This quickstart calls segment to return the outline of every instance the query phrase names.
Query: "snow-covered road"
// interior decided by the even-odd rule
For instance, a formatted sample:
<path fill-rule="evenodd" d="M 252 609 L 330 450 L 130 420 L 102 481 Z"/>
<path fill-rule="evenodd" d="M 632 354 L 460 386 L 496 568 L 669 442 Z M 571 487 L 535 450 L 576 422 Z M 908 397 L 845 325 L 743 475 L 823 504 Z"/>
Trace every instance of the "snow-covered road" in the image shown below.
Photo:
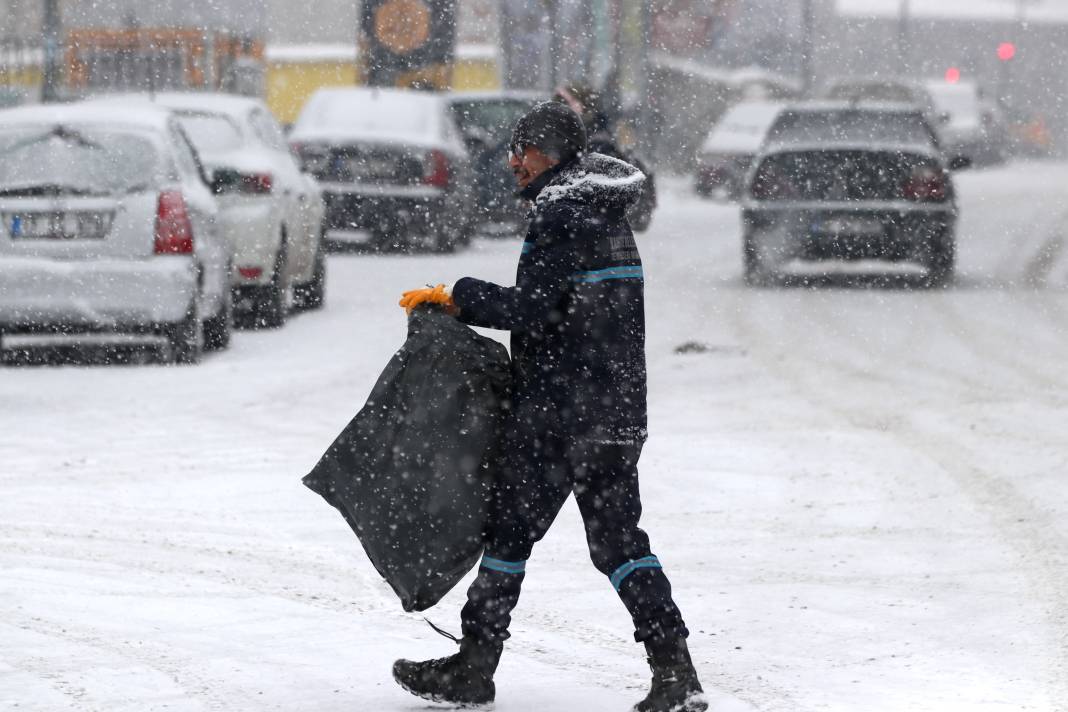
<path fill-rule="evenodd" d="M 717 711 L 1068 710 L 1068 249 L 1068 164 L 1021 164 L 961 175 L 960 277 L 946 292 L 834 282 L 759 291 L 742 286 L 737 210 L 695 199 L 681 183 L 670 183 L 651 233 L 641 238 L 648 288 L 651 436 L 642 459 L 644 521 L 692 631 L 691 648 Z M 237 333 L 233 347 L 195 367 L 128 366 L 0 367 L 0 709 L 121 712 L 218 710 L 399 711 L 427 709 L 388 679 L 393 658 L 448 654 L 452 645 L 401 607 L 373 570 L 341 518 L 299 482 L 361 402 L 403 336 L 406 321 L 395 303 L 401 290 L 470 274 L 510 282 L 520 245 L 510 240 L 481 240 L 469 251 L 447 257 L 333 256 L 326 310 L 296 317 L 284 330 Z M 612 588 L 589 562 L 578 514 L 571 502 L 534 555 L 498 683 L 499 712 L 624 710 L 643 695 L 649 674 Z M 464 583 L 429 614 L 437 624 L 456 629 Z"/>

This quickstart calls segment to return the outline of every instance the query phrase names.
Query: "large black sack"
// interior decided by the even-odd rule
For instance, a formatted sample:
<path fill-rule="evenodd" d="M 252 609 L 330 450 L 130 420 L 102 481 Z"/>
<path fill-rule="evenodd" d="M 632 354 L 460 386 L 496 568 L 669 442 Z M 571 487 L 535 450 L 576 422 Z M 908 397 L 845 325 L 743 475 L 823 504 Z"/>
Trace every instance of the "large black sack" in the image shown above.
<path fill-rule="evenodd" d="M 385 368 L 364 406 L 302 482 L 339 510 L 357 535 L 373 565 L 398 594 L 405 611 L 421 611 L 435 604 L 476 564 L 481 554 L 500 434 L 510 381 L 508 353 L 500 343 L 482 336 L 436 308 L 416 308 L 409 317 L 407 340 Z"/>

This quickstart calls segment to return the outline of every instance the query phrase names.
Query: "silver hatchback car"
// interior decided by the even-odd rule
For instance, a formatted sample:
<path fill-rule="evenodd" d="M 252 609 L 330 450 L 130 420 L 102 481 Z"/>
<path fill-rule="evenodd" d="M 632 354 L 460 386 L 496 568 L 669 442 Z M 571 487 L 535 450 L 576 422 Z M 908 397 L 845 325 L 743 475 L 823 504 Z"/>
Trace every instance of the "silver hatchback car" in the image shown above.
<path fill-rule="evenodd" d="M 174 117 L 165 110 L 145 107 L 72 105 L 19 108 L 0 112 L 0 349 L 5 335 L 33 333 L 137 333 L 165 339 L 170 362 L 196 363 L 204 349 L 227 346 L 232 326 L 232 301 L 229 290 L 231 250 L 214 226 L 217 207 L 196 156 Z"/>

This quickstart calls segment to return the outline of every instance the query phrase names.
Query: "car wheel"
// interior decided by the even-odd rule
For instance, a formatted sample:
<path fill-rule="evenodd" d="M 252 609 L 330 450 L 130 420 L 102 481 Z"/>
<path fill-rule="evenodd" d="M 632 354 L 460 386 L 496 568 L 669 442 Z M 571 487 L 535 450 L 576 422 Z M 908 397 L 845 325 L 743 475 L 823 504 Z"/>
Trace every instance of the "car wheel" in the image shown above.
<path fill-rule="evenodd" d="M 204 325 L 200 318 L 195 298 L 189 308 L 186 317 L 179 322 L 166 328 L 166 335 L 169 346 L 169 356 L 168 363 L 177 364 L 195 364 L 200 361 L 204 344 Z"/>
<path fill-rule="evenodd" d="M 215 351 L 226 349 L 230 344 L 234 323 L 233 295 L 232 290 L 228 288 L 224 297 L 223 303 L 218 314 L 204 323 L 204 345 L 206 350 Z"/>
<path fill-rule="evenodd" d="M 759 240 L 752 230 L 747 230 L 744 237 L 744 280 L 747 285 L 757 287 L 767 287 L 773 284 L 775 276 L 773 268 L 768 265 L 759 245 Z"/>
<path fill-rule="evenodd" d="M 927 272 L 924 282 L 928 288 L 943 288 L 952 282 L 955 269 L 955 244 L 951 235 L 932 241 L 929 245 L 924 260 Z"/>
<path fill-rule="evenodd" d="M 295 291 L 295 298 L 301 308 L 307 310 L 319 309 L 324 305 L 325 297 L 326 263 L 323 251 L 321 247 L 315 253 L 313 275 L 310 281 L 298 285 Z"/>
<path fill-rule="evenodd" d="M 434 233 L 434 239 L 431 247 L 434 252 L 445 254 L 454 252 L 458 244 L 462 238 L 461 232 L 463 228 L 443 227 L 439 226 Z"/>
<path fill-rule="evenodd" d="M 285 240 L 283 238 L 276 258 L 270 283 L 256 288 L 256 296 L 253 309 L 254 324 L 266 328 L 278 328 L 284 325 L 287 317 L 286 291 L 283 276 L 286 263 L 287 249 Z"/>

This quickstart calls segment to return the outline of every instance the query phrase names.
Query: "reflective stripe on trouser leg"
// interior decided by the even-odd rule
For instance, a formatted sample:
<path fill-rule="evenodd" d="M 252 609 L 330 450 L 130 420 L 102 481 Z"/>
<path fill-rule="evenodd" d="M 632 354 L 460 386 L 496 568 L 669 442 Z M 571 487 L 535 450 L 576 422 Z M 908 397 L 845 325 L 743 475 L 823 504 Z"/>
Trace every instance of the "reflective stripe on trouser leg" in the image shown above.
<path fill-rule="evenodd" d="M 637 560 L 630 561 L 616 569 L 610 576 L 610 582 L 618 593 L 623 582 L 630 574 L 639 569 L 646 568 L 662 569 L 661 564 L 656 556 L 651 555 Z"/>
<path fill-rule="evenodd" d="M 509 636 L 508 629 L 511 619 L 511 613 L 518 601 L 525 574 L 525 561 L 511 561 L 488 556 L 484 556 L 475 579 L 468 590 L 466 603 L 461 613 L 463 635 L 493 642 L 505 641 Z"/>
<path fill-rule="evenodd" d="M 525 569 L 526 561 L 508 561 L 484 555 L 481 562 L 481 567 L 502 573 L 511 574 L 525 574 Z"/>

